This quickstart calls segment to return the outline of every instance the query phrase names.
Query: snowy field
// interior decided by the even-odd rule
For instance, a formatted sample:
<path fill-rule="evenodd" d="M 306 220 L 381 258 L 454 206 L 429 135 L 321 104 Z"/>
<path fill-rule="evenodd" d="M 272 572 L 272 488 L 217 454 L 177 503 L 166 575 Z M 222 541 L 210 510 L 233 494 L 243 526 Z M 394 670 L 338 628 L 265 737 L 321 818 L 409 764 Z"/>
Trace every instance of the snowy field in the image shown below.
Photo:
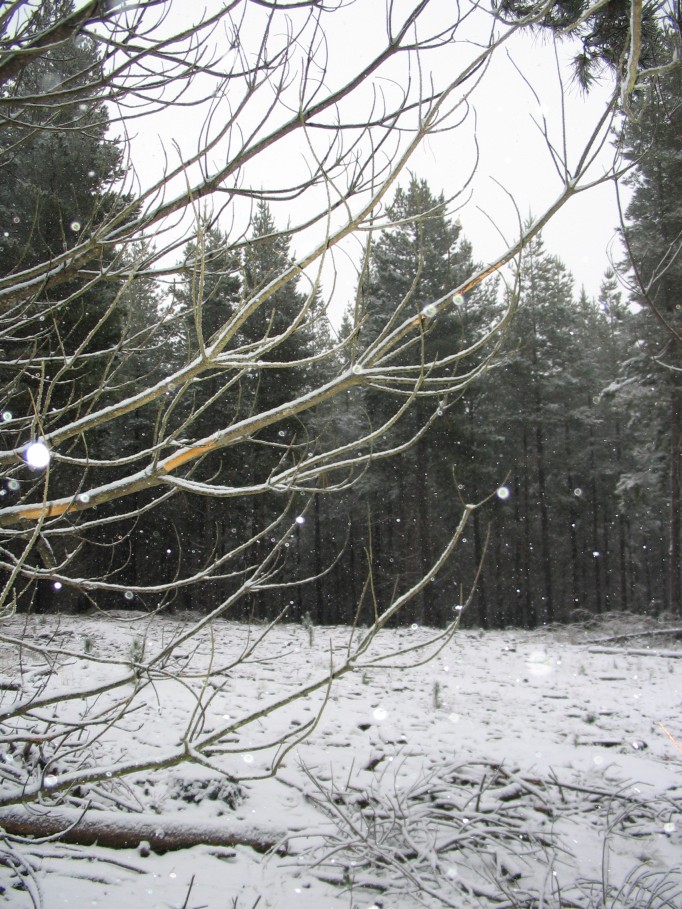
<path fill-rule="evenodd" d="M 359 667 L 333 685 L 268 715 L 266 707 L 321 675 L 347 646 L 351 630 L 276 626 L 245 662 L 238 659 L 259 629 L 219 622 L 185 650 L 182 679 L 158 678 L 92 744 L 91 759 L 106 777 L 63 800 L 61 819 L 129 830 L 127 849 L 7 836 L 2 845 L 0 906 L 208 909 L 349 909 L 429 907 L 596 907 L 631 909 L 682 907 L 682 640 L 652 622 L 622 617 L 597 625 L 538 631 L 458 631 L 430 661 L 414 667 L 424 654 L 417 649 L 374 666 L 380 656 L 415 647 L 436 633 L 416 626 L 383 632 Z M 177 620 L 118 617 L 40 617 L 4 621 L 0 665 L 2 708 L 27 696 L 49 653 L 54 654 L 49 692 L 73 692 L 178 635 Z M 228 722 L 236 728 L 212 757 L 213 767 L 184 764 L 115 779 L 115 766 L 133 758 L 141 761 L 172 752 L 190 727 L 205 736 Z M 19 756 L 6 733 L 0 747 L 3 791 L 10 791 Z M 36 813 L 64 767 L 59 757 L 44 770 L 43 795 L 29 809 Z M 26 634 L 45 651 L 20 652 L 6 639 Z M 91 717 L 106 695 L 69 707 Z M 225 666 L 204 689 L 196 668 Z M 305 742 L 296 733 L 317 716 L 326 699 L 325 709 Z M 202 843 L 162 851 L 184 837 Z M 263 713 L 241 728 L 238 720 Z M 272 745 L 285 737 L 289 751 Z M 235 783 L 218 775 L 218 765 Z M 281 760 L 276 778 L 268 773 Z"/>

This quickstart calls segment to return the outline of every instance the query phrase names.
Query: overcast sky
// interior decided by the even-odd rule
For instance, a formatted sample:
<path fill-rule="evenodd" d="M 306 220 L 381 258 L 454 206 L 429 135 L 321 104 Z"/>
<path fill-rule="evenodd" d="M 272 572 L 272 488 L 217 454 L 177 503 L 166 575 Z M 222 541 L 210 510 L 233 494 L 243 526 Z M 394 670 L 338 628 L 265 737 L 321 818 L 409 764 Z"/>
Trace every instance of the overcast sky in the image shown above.
<path fill-rule="evenodd" d="M 607 78 L 586 97 L 565 75 L 564 89 L 558 79 L 554 47 L 540 38 L 527 34 L 514 40 L 508 51 L 496 55 L 486 80 L 477 94 L 477 136 L 481 159 L 472 188 L 472 198 L 460 214 L 464 229 L 472 242 L 477 257 L 486 261 L 501 250 L 503 243 L 491 220 L 512 240 L 518 216 L 505 191 L 511 194 L 522 217 L 539 214 L 561 192 L 562 184 L 540 131 L 535 124 L 547 120 L 551 142 L 560 148 L 563 141 L 563 97 L 570 164 L 575 162 L 584 140 L 599 119 L 610 94 L 611 86 Z M 614 185 L 610 182 L 577 195 L 554 217 L 543 233 L 546 247 L 561 258 L 572 272 L 578 289 L 583 283 L 590 295 L 597 295 L 610 256 L 621 259 L 620 248 L 615 237 L 618 215 Z M 428 150 L 423 156 L 424 175 L 436 185 L 441 179 L 443 191 L 448 192 L 448 172 Z M 592 170 L 593 179 L 602 175 L 613 161 L 613 148 L 610 140 Z M 510 60 L 511 56 L 540 97 L 540 105 Z M 570 44 L 559 48 L 564 66 L 569 69 Z"/>
<path fill-rule="evenodd" d="M 473 98 L 474 110 L 461 129 L 430 137 L 410 163 L 410 171 L 427 179 L 434 193 L 455 194 L 470 175 L 477 147 L 480 158 L 474 180 L 452 207 L 452 216 L 460 218 L 477 260 L 489 261 L 517 238 L 519 217 L 538 216 L 563 188 L 543 137 L 533 120 L 548 122 L 551 141 L 560 149 L 563 144 L 562 122 L 565 118 L 569 161 L 574 160 L 581 142 L 601 113 L 610 87 L 606 81 L 585 98 L 563 70 L 563 87 L 557 75 L 554 47 L 545 39 L 525 33 L 497 52 Z M 545 246 L 561 258 L 572 272 L 578 289 L 583 284 L 590 295 L 596 295 L 611 252 L 617 260 L 621 256 L 614 238 L 618 219 L 613 186 L 609 183 L 571 200 L 544 231 Z M 361 0 L 331 17 L 333 32 L 328 35 L 331 67 L 326 79 L 334 83 L 374 54 L 385 37 L 384 4 L 378 0 Z M 132 127 L 139 132 L 132 145 L 134 163 L 143 181 L 157 178 L 166 156 L 175 157 L 171 139 L 179 143 L 182 155 L 195 150 L 203 120 L 198 109 L 184 108 L 155 118 L 143 127 L 137 120 Z M 273 180 L 273 172 L 295 167 L 301 150 L 278 146 L 275 156 L 253 166 L 249 179 L 252 186 Z M 470 42 L 455 43 L 432 56 L 437 78 L 444 83 L 461 64 L 461 60 L 473 52 Z M 335 258 L 341 274 L 338 304 L 346 303 L 352 296 L 358 262 L 352 244 Z M 203 4 L 180 4 L 172 6 L 174 25 L 188 26 Z M 472 28 L 485 31 L 491 22 L 484 10 L 476 10 Z M 433 0 L 428 12 L 436 16 L 452 8 L 451 0 Z M 294 209 L 273 209 L 279 227 L 298 215 Z M 607 151 L 593 169 L 594 178 L 607 167 L 611 157 Z M 293 250 L 304 254 L 307 236 L 296 239 Z M 567 60 L 571 48 L 563 45 L 560 55 Z M 389 93 L 394 89 L 384 80 L 380 87 Z M 401 0 L 397 5 L 412 6 L 410 0 Z"/>

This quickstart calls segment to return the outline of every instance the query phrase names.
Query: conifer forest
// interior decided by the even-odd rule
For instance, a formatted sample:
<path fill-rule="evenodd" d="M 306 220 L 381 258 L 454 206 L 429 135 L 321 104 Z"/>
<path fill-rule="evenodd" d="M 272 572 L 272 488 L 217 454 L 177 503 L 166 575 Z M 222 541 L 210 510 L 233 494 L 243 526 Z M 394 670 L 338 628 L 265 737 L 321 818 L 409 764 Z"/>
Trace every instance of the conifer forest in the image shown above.
<path fill-rule="evenodd" d="M 5 0 L 0 8 L 0 864 L 32 906 L 40 906 L 40 869 L 25 849 L 67 830 L 77 844 L 106 843 L 82 827 L 98 811 L 138 814 L 126 785 L 151 799 L 155 773 L 190 765 L 235 784 L 227 801 L 247 798 L 239 785 L 266 752 L 268 779 L 315 729 L 339 684 L 358 684 L 358 700 L 382 667 L 431 672 L 452 640 L 496 642 L 508 634 L 567 634 L 565 626 L 616 628 L 623 619 L 679 626 L 682 615 L 682 17 L 678 0 L 471 0 L 205 0 Z M 585 250 L 603 263 L 599 289 L 586 286 L 549 232 L 556 219 L 607 186 L 615 203 L 610 248 Z M 512 135 L 486 132 L 502 110 L 500 66 L 527 103 Z M 675 902 L 564 902 L 561 893 L 514 902 L 510 891 L 485 906 L 669 907 Z M 425 863 L 415 890 L 424 905 L 469 907 L 475 887 L 439 903 L 438 862 Z M 283 666 L 287 633 L 309 650 L 277 687 L 249 681 L 256 667 Z M 140 739 L 155 701 L 177 712 L 146 751 Z M 518 190 L 505 152 L 526 141 L 533 180 Z M 342 804 L 310 768 L 304 781 L 332 815 Z M 501 782 L 500 767 L 488 756 L 476 803 Z M 448 692 L 437 678 L 427 692 L 433 714 L 446 711 Z M 530 658 L 530 681 L 550 672 L 543 652 Z M 277 839 L 231 839 L 266 852 Z M 390 865 L 421 854 L 415 837 Z M 530 64 L 542 52 L 551 62 L 539 77 Z M 371 723 L 384 722 L 387 709 L 377 702 Z M 374 827 L 378 867 L 388 867 Z M 585 226 L 578 218 L 569 227 L 575 243 Z M 677 827 L 662 807 L 655 821 Z M 477 241 L 482 222 L 495 242 Z M 347 815 L 346 844 L 358 833 Z"/>
<path fill-rule="evenodd" d="M 476 504 L 450 558 L 401 611 L 402 621 L 445 625 L 467 604 L 466 620 L 485 627 L 524 626 L 619 609 L 655 614 L 680 611 L 679 186 L 679 69 L 664 62 L 675 59 L 675 31 L 658 16 L 644 22 L 638 67 L 650 75 L 627 95 L 627 116 L 614 108 L 593 142 L 618 142 L 610 178 L 622 182 L 622 242 L 594 298 L 576 284 L 557 251 L 543 246 L 540 217 L 523 225 L 505 275 L 494 262 L 489 277 L 442 192 L 376 149 L 380 178 L 352 158 L 372 121 L 336 135 L 310 113 L 318 169 L 288 187 L 235 187 L 260 142 L 286 144 L 297 123 L 277 124 L 263 141 L 274 114 L 259 109 L 260 78 L 278 85 L 261 60 L 240 96 L 254 107 L 254 136 L 212 173 L 203 162 L 224 137 L 209 106 L 204 142 L 189 162 L 176 163 L 171 148 L 162 178 L 144 192 L 135 186 L 130 148 L 136 119 L 174 106 L 162 91 L 191 92 L 204 64 L 184 47 L 156 80 L 139 68 L 145 53 L 156 60 L 155 41 L 175 24 L 162 3 L 141 4 L 138 12 L 52 1 L 6 5 L 4 28 L 2 163 L 2 498 L 4 606 L 41 611 L 120 608 L 200 610 L 228 600 L 230 617 L 340 623 L 368 620 L 424 577 L 450 540 L 466 502 Z M 350 198 L 367 206 L 341 233 L 362 227 L 354 287 L 347 287 L 343 318 L 329 316 L 326 273 L 313 271 L 324 252 L 318 247 L 302 270 L 297 228 L 277 216 L 279 197 L 312 193 L 331 178 L 332 160 L 346 180 L 310 220 L 335 217 Z M 589 92 L 591 64 L 606 69 L 622 34 L 596 16 L 574 61 Z M 509 27 L 557 30 L 572 4 L 556 4 L 544 21 L 534 7 L 513 3 L 501 18 Z M 439 125 L 441 98 L 455 105 L 480 61 L 475 61 L 439 96 L 412 141 Z M 408 98 L 378 119 L 376 143 L 390 143 L 395 119 L 411 110 Z M 49 450 L 49 470 L 26 466 L 24 452 L 37 439 Z M 120 48 L 124 29 L 141 31 L 142 49 L 134 59 Z M 218 13 L 196 29 L 220 46 Z M 197 185 L 175 183 L 195 165 L 203 171 Z M 350 83 L 328 105 L 354 102 Z M 237 49 L 222 79 L 237 82 Z M 567 191 L 581 177 L 565 161 Z M 450 22 L 433 41 L 446 46 Z"/>

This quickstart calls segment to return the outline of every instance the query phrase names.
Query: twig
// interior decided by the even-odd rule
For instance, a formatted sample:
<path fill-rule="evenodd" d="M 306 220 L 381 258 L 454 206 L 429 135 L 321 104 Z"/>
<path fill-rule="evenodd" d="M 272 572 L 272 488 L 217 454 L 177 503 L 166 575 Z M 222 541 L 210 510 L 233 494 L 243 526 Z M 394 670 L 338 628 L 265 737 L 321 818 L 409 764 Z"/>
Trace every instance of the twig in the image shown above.
<path fill-rule="evenodd" d="M 676 748 L 682 753 L 682 746 L 675 738 L 666 727 L 662 722 L 659 722 L 659 726 L 660 726 Z"/>

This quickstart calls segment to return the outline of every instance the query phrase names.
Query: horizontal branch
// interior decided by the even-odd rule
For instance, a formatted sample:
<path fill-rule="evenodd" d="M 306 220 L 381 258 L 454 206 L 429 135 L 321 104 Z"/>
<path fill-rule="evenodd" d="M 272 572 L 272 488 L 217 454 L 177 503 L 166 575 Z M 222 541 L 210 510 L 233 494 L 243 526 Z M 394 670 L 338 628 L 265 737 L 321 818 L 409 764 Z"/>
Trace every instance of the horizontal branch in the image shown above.
<path fill-rule="evenodd" d="M 159 486 L 169 474 L 186 464 L 229 445 L 238 440 L 249 436 L 271 425 L 304 412 L 362 382 L 362 376 L 348 370 L 335 380 L 320 387 L 313 392 L 274 408 L 238 422 L 205 438 L 194 444 L 184 447 L 153 465 L 132 475 L 92 489 L 85 494 L 57 499 L 50 502 L 25 505 L 0 510 L 0 527 L 14 525 L 23 521 L 43 520 L 90 509 L 101 504 Z"/>
<path fill-rule="evenodd" d="M 91 0 L 82 7 L 59 19 L 41 33 L 35 36 L 31 36 L 30 45 L 16 50 L 6 56 L 0 64 L 0 84 L 3 84 L 17 75 L 34 60 L 44 54 L 47 49 L 53 48 L 70 40 L 86 25 L 100 21 L 107 6 L 100 0 Z"/>

